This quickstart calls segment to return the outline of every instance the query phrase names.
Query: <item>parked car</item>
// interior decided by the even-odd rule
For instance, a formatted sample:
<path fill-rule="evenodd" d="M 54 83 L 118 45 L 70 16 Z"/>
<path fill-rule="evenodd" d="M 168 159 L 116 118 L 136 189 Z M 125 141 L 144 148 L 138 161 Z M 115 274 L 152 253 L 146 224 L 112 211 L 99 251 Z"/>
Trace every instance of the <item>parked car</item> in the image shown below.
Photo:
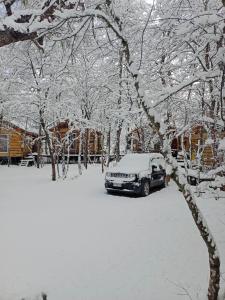
<path fill-rule="evenodd" d="M 139 195 L 144 196 L 149 195 L 151 188 L 156 187 L 164 187 L 166 174 L 165 169 L 165 161 L 163 155 L 156 153 L 143 153 L 139 154 L 135 153 L 136 154 L 128 154 L 123 157 L 114 167 L 110 168 L 105 177 L 105 187 L 107 192 L 118 191 L 132 192 Z"/>

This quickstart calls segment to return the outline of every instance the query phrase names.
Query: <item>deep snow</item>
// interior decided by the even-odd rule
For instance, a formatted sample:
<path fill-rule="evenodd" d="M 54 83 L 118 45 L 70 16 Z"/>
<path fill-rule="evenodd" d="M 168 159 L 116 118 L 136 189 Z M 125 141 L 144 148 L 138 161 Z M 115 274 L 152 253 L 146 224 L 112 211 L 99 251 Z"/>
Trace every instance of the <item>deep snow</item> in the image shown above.
<path fill-rule="evenodd" d="M 47 293 L 49 300 L 137 300 L 191 299 L 187 293 L 194 299 L 206 299 L 208 279 L 208 259 L 206 249 L 193 222 L 185 201 L 172 183 L 166 188 L 155 192 L 144 198 L 112 195 L 107 195 L 104 189 L 104 178 L 100 171 L 100 167 L 91 167 L 82 177 L 51 182 L 49 165 L 40 170 L 33 167 L 12 167 L 0 166 L 1 195 L 0 200 L 0 300 L 39 299 L 41 292 Z M 217 202 L 211 200 L 209 205 L 201 203 L 202 208 L 219 241 L 219 245 L 224 246 L 225 237 L 222 225 L 215 225 L 213 214 L 217 214 Z M 71 165 L 71 170 L 75 175 L 77 166 Z M 219 203 L 224 209 L 224 201 Z"/>

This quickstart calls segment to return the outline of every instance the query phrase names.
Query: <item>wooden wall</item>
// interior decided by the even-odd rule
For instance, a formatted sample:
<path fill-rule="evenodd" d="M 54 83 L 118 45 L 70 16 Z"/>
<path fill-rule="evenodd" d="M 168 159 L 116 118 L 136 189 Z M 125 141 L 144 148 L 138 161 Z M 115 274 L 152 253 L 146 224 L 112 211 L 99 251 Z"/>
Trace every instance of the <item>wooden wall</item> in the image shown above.
<path fill-rule="evenodd" d="M 83 150 L 87 142 L 87 144 L 88 154 L 93 155 L 100 155 L 101 153 L 101 142 L 102 134 L 94 129 L 86 128 L 82 134 L 82 153 L 84 152 Z M 57 151 L 57 143 L 60 148 L 60 144 L 66 136 L 69 130 L 68 126 L 66 123 L 62 123 L 57 126 L 51 129 L 53 138 L 53 143 Z M 75 155 L 79 154 L 80 138 L 80 130 L 78 129 L 74 129 L 69 133 L 68 137 L 68 141 L 70 144 L 70 155 Z M 65 142 L 64 147 L 64 153 L 67 154 L 67 147 L 68 143 Z"/>
<path fill-rule="evenodd" d="M 141 128 L 137 128 L 139 129 L 135 129 L 130 133 L 131 145 L 131 151 L 137 153 L 143 152 L 143 145 L 142 147 L 143 139 L 143 129 Z"/>
<path fill-rule="evenodd" d="M 29 153 L 31 152 L 31 150 L 24 142 L 24 136 L 23 132 L 19 129 L 16 129 L 0 128 L 0 135 L 7 135 L 8 137 L 8 152 L 0 152 L 0 157 L 11 157 L 9 158 L 17 157 L 21 157 L 21 158 L 25 156 Z"/>
<path fill-rule="evenodd" d="M 195 126 L 191 131 L 191 133 L 186 134 L 184 139 L 185 141 L 185 149 L 186 151 L 191 152 L 191 160 L 196 160 L 197 156 L 198 148 L 199 144 L 203 146 L 204 148 L 202 155 L 202 159 L 203 165 L 210 167 L 216 166 L 217 162 L 217 145 L 213 145 L 211 144 L 207 145 L 205 144 L 209 136 L 206 130 L 201 126 Z M 215 134 L 215 139 L 221 138 L 225 136 L 225 131 L 220 132 L 216 131 Z"/>
<path fill-rule="evenodd" d="M 191 131 L 191 133 L 184 134 L 184 147 L 187 152 L 191 152 L 191 160 L 195 160 L 197 155 L 199 140 L 201 145 L 204 145 L 204 150 L 202 154 L 202 160 L 204 165 L 210 167 L 214 166 L 217 162 L 217 155 L 215 150 L 216 146 L 210 145 L 205 145 L 205 143 L 208 138 L 208 134 L 205 129 L 201 126 L 195 126 Z M 142 152 L 143 129 L 139 128 L 132 131 L 131 136 L 132 141 L 131 144 L 131 150 L 134 152 Z M 181 137 L 173 139 L 171 147 L 173 151 L 182 151 L 181 142 Z M 215 132 L 216 138 L 221 138 L 225 137 L 225 131 L 220 132 Z"/>

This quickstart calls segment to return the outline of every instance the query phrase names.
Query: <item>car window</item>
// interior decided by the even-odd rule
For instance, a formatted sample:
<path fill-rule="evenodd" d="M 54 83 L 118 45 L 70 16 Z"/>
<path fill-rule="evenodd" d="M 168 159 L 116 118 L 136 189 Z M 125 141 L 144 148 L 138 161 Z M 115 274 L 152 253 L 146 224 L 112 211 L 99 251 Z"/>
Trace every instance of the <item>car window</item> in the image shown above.
<path fill-rule="evenodd" d="M 157 170 L 161 170 L 165 169 L 165 160 L 162 158 L 155 158 L 151 159 L 151 166 L 154 165 L 157 167 Z"/>
<path fill-rule="evenodd" d="M 155 158 L 151 160 L 151 167 L 154 166 L 156 167 L 156 171 L 160 170 L 159 165 L 159 160 L 156 158 Z"/>

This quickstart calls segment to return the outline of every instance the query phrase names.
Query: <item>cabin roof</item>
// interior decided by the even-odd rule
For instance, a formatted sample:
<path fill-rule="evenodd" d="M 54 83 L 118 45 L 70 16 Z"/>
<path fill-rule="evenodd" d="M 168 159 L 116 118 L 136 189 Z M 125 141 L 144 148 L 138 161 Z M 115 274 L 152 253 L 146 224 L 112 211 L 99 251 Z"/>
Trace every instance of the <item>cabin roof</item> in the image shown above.
<path fill-rule="evenodd" d="M 73 122 L 68 121 L 70 120 L 64 120 L 66 121 L 61 121 L 56 124 L 56 125 L 51 127 L 49 130 L 52 131 L 57 130 L 59 131 L 61 129 L 69 129 L 70 126 L 74 126 L 74 127 L 73 130 L 76 131 L 76 130 L 79 131 L 80 129 L 80 127 L 79 126 L 75 126 L 74 125 Z M 85 128 L 93 131 L 95 131 L 95 132 L 100 134 L 102 133 L 94 128 L 88 127 L 90 128 Z"/>
<path fill-rule="evenodd" d="M 18 131 L 22 133 L 26 133 L 28 135 L 35 137 L 39 136 L 38 135 L 37 133 L 23 129 L 23 128 L 9 121 L 5 120 L 0 120 L 0 128 L 8 129 L 8 130 L 12 129 Z"/>

